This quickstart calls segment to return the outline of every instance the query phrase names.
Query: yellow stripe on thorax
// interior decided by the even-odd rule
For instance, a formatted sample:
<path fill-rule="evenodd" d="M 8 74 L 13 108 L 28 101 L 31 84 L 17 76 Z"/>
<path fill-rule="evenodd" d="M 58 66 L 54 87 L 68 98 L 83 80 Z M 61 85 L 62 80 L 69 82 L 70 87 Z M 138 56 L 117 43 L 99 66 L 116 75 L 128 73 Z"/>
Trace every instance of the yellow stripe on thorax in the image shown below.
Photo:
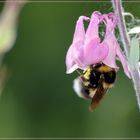
<path fill-rule="evenodd" d="M 112 71 L 112 68 L 111 68 L 107 66 L 101 66 L 99 69 L 99 71 L 104 72 L 108 72 Z"/>

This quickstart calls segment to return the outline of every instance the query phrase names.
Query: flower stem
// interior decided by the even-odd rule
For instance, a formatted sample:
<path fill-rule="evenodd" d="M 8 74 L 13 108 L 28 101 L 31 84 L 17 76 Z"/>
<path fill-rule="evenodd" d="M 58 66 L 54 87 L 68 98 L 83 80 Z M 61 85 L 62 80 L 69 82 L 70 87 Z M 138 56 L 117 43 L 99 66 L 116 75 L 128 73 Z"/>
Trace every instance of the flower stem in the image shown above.
<path fill-rule="evenodd" d="M 118 26 L 119 30 L 123 45 L 124 50 L 127 57 L 127 58 L 129 57 L 130 49 L 131 45 L 130 47 L 130 40 L 128 35 L 126 26 L 125 21 L 123 16 L 123 12 L 122 1 L 120 0 L 112 0 L 112 2 L 115 13 L 118 17 Z M 131 75 L 135 91 L 136 91 L 136 95 L 138 103 L 139 108 L 140 110 L 140 73 L 138 65 L 130 65 L 129 63 L 129 68 Z"/>
<path fill-rule="evenodd" d="M 113 5 L 116 16 L 117 14 L 118 20 L 118 26 L 120 34 L 120 35 L 122 39 L 123 46 L 126 54 L 128 57 L 129 53 L 130 43 L 129 44 L 130 41 L 129 36 L 128 36 L 126 27 L 125 22 L 123 15 L 123 9 L 121 0 L 112 0 Z"/>

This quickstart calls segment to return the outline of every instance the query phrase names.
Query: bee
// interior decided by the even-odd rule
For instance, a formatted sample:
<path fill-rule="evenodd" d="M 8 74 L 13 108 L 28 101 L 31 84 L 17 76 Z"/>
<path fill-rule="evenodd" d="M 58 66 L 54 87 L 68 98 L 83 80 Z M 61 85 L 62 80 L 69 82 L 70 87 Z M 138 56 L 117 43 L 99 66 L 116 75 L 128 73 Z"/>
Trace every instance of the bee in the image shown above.
<path fill-rule="evenodd" d="M 91 105 L 90 103 L 89 109 L 90 111 L 94 111 L 99 104 L 101 100 L 104 96 L 107 93 L 108 89 L 112 88 L 116 79 L 116 70 L 104 64 L 100 63 L 94 65 L 92 65 L 88 67 L 85 71 L 82 72 L 84 73 L 79 76 L 81 77 L 76 78 L 74 81 L 73 87 L 77 95 L 85 99 L 90 99 L 91 101 Z"/>

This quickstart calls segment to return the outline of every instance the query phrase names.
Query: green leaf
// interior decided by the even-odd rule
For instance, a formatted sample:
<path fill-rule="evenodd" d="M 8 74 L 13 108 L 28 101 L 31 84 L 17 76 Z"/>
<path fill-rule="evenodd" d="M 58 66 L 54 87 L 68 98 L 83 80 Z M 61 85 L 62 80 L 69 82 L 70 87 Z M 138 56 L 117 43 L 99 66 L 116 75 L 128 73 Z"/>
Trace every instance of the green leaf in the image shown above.
<path fill-rule="evenodd" d="M 132 65 L 138 64 L 140 56 L 140 53 L 139 42 L 138 38 L 134 37 L 133 37 L 130 42 L 130 50 L 129 59 L 129 63 Z"/>

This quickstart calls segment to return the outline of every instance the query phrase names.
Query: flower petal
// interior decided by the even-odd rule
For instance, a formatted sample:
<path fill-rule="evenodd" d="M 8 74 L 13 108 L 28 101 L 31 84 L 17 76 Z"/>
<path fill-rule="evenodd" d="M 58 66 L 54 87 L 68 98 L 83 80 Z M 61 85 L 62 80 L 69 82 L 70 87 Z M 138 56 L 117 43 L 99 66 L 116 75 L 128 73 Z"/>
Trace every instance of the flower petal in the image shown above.
<path fill-rule="evenodd" d="M 104 42 L 100 44 L 99 41 L 100 43 L 100 39 L 96 38 L 94 39 L 93 39 L 89 42 L 88 43 L 84 51 L 84 54 L 85 62 L 84 62 L 86 66 L 93 64 L 95 64 L 100 62 L 107 56 L 109 49 L 107 48 L 109 48 L 107 44 L 107 43 Z"/>
<path fill-rule="evenodd" d="M 85 42 L 87 40 L 91 40 L 95 38 L 99 38 L 98 31 L 99 28 L 98 28 L 100 21 L 100 13 L 95 11 L 96 12 L 92 12 L 94 13 L 92 14 L 90 22 L 86 32 L 85 38 Z"/>
<path fill-rule="evenodd" d="M 66 72 L 67 74 L 71 73 L 75 70 L 77 69 L 76 63 L 75 63 L 73 58 L 72 53 L 73 46 L 69 46 L 71 47 L 69 48 L 66 56 L 66 65 L 67 69 Z"/>
<path fill-rule="evenodd" d="M 113 13 L 111 13 L 107 15 L 104 15 L 104 22 L 106 25 L 106 32 L 104 41 L 108 44 L 109 48 L 109 51 L 107 56 L 103 61 L 104 64 L 110 67 L 114 68 L 118 68 L 116 64 L 116 49 L 118 46 L 117 40 L 114 34 L 114 29 L 116 25 L 116 20 Z"/>
<path fill-rule="evenodd" d="M 78 64 L 77 64 L 79 57 L 83 56 L 82 55 L 82 49 L 83 43 L 85 36 L 85 31 L 83 22 L 84 20 L 88 20 L 89 18 L 84 16 L 80 16 L 76 24 L 75 30 L 74 34 L 73 41 L 69 49 L 68 50 L 66 57 L 66 61 L 67 73 L 71 73 L 78 68 Z"/>
<path fill-rule="evenodd" d="M 80 16 L 76 24 L 74 35 L 73 39 L 73 43 L 78 42 L 76 41 L 83 40 L 85 38 L 85 34 L 84 23 L 83 24 L 84 20 L 89 20 L 89 18 L 85 16 Z"/>
<path fill-rule="evenodd" d="M 118 47 L 117 46 L 116 51 L 117 55 L 119 58 L 122 64 L 125 74 L 130 78 L 131 78 L 129 71 L 128 63 L 125 56 L 123 54 L 120 48 Z"/>
<path fill-rule="evenodd" d="M 93 14 L 92 14 L 90 22 L 88 27 L 87 30 L 85 37 L 84 48 L 84 56 L 83 67 L 86 66 L 97 63 L 101 61 L 107 56 L 108 50 L 108 46 L 105 42 L 101 44 L 100 45 L 100 40 L 98 32 L 99 27 L 100 19 L 101 14 L 100 13 L 96 11 L 97 12 L 93 12 Z"/>
<path fill-rule="evenodd" d="M 104 64 L 110 67 L 114 68 L 118 68 L 116 64 L 116 47 L 117 43 L 116 45 L 116 40 L 113 36 L 115 35 L 111 34 L 109 35 L 107 35 L 105 39 L 105 41 L 108 45 L 109 47 L 109 51 L 107 56 L 103 61 Z"/>
<path fill-rule="evenodd" d="M 110 13 L 112 14 L 104 15 L 106 27 L 106 32 L 105 39 L 109 46 L 109 51 L 108 56 L 104 59 L 103 63 L 113 68 L 118 68 L 115 61 L 116 60 L 116 56 L 118 56 L 121 62 L 124 69 L 125 74 L 130 78 L 129 69 L 128 70 L 128 65 L 127 61 L 120 48 L 116 38 L 114 34 L 114 29 L 116 25 L 117 21 L 117 20 L 113 14 L 114 13 Z"/>

